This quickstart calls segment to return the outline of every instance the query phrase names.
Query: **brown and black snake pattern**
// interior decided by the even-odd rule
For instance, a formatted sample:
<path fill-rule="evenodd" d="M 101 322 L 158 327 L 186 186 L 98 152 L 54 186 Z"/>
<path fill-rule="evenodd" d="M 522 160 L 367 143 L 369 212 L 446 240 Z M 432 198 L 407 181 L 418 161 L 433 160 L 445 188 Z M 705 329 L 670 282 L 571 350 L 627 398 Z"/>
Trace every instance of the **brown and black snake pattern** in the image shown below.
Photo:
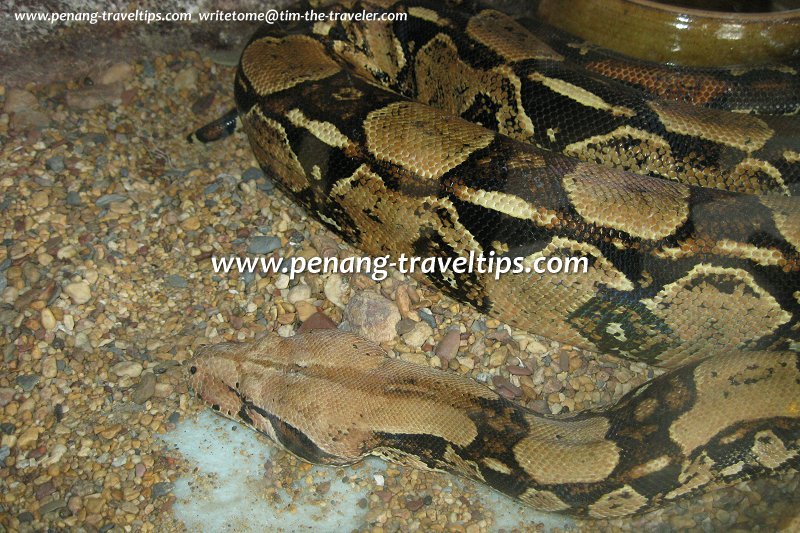
<path fill-rule="evenodd" d="M 719 189 L 795 192 L 798 166 L 794 117 L 758 117 L 649 99 L 612 81 L 600 83 L 515 21 L 496 11 L 443 11 L 433 2 L 383 2 L 383 7 L 406 12 L 409 20 L 392 24 L 326 23 L 260 29 L 243 52 L 234 87 L 238 112 L 260 165 L 280 186 L 323 223 L 369 255 L 463 256 L 489 253 L 521 259 L 528 267 L 539 257 L 564 255 L 588 258 L 589 273 L 494 275 L 441 273 L 430 280 L 448 294 L 515 326 L 577 346 L 675 369 L 632 392 L 609 410 L 561 420 L 539 416 L 462 377 L 386 358 L 381 348 L 348 334 L 324 332 L 207 348 L 191 365 L 193 389 L 220 412 L 257 428 L 301 457 L 321 463 L 348 463 L 371 454 L 477 479 L 540 509 L 599 517 L 625 515 L 713 487 L 799 467 L 800 449 L 800 207 L 796 198 L 777 194 L 759 196 Z M 577 158 L 542 150 L 535 145 L 550 147 Z M 641 176 L 594 162 L 640 171 Z"/>

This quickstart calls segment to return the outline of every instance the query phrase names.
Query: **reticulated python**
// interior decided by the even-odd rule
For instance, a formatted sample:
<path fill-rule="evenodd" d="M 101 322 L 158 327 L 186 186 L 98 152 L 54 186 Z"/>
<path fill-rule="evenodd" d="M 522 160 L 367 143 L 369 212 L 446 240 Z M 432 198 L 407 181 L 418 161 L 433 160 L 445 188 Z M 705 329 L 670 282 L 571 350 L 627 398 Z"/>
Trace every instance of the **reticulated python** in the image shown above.
<path fill-rule="evenodd" d="M 540 256 L 577 256 L 589 259 L 588 274 L 459 275 L 447 272 L 431 280 L 446 293 L 512 325 L 578 346 L 674 369 L 637 389 L 608 410 L 560 420 L 535 414 L 460 376 L 387 358 L 381 348 L 350 334 L 329 331 L 205 349 L 191 364 L 193 389 L 217 411 L 249 424 L 307 461 L 331 464 L 350 463 L 372 454 L 481 481 L 540 509 L 602 518 L 629 514 L 703 490 L 799 467 L 800 459 L 800 210 L 796 197 L 800 159 L 796 117 L 750 115 L 656 99 L 577 66 L 553 37 L 546 42 L 526 27 L 496 11 L 444 11 L 436 3 L 384 1 L 377 7 L 355 4 L 346 10 L 385 9 L 409 14 L 407 22 L 271 26 L 257 32 L 243 52 L 234 87 L 238 110 L 198 133 L 206 138 L 230 126 L 238 113 L 259 163 L 276 182 L 320 221 L 368 254 L 468 256 L 470 252 L 522 257 L 528 266 Z"/>

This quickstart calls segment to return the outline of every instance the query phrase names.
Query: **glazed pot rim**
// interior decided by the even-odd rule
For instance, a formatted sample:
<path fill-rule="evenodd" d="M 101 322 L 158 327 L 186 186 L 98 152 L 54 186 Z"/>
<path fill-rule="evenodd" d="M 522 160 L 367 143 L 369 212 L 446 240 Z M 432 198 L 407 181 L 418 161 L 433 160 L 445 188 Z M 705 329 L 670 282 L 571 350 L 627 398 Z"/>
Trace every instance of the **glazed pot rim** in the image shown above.
<path fill-rule="evenodd" d="M 654 0 L 619 0 L 623 3 L 626 3 L 643 8 L 650 9 L 667 14 L 684 15 L 696 18 L 703 18 L 711 20 L 725 21 L 729 20 L 738 24 L 746 24 L 752 22 L 778 22 L 791 20 L 795 18 L 800 18 L 800 8 L 777 11 L 743 13 L 708 10 L 674 5 L 661 2 Z"/>

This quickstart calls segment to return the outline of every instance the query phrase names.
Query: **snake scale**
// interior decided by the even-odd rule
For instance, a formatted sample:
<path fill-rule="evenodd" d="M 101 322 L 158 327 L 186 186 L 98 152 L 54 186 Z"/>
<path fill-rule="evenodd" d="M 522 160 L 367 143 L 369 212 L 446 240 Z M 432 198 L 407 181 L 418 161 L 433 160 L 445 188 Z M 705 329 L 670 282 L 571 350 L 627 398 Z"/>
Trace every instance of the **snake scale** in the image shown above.
<path fill-rule="evenodd" d="M 424 468 L 451 472 L 487 484 L 538 509 L 592 517 L 620 517 L 737 481 L 799 469 L 800 453 L 800 210 L 797 200 L 800 153 L 796 117 L 737 113 L 721 108 L 688 105 L 685 98 L 656 99 L 629 84 L 603 78 L 568 56 L 569 37 L 541 37 L 534 28 L 495 10 L 450 9 L 425 1 L 378 1 L 341 7 L 407 13 L 407 20 L 391 23 L 325 22 L 270 26 L 257 31 L 243 52 L 235 80 L 237 110 L 197 133 L 202 140 L 228 130 L 238 114 L 260 165 L 280 187 L 329 228 L 369 255 L 466 256 L 471 252 L 522 258 L 527 266 L 542 255 L 587 257 L 590 267 L 586 274 L 436 274 L 430 281 L 451 296 L 516 327 L 583 348 L 665 367 L 671 370 L 636 389 L 607 410 L 563 418 L 540 416 L 461 376 L 389 358 L 379 346 L 348 333 L 329 331 L 204 348 L 190 364 L 192 388 L 217 411 L 254 427 L 305 460 L 327 464 L 349 464 L 371 454 Z M 712 73 L 724 81 L 724 69 Z"/>

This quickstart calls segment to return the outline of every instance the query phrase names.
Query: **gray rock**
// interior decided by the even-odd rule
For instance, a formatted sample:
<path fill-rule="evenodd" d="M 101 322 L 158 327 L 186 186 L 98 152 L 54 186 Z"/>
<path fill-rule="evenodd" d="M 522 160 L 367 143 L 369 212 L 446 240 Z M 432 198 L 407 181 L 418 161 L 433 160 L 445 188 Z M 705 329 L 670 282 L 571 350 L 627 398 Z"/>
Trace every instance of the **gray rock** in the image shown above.
<path fill-rule="evenodd" d="M 393 339 L 396 334 L 396 326 L 401 319 L 399 311 L 393 302 L 376 293 L 366 291 L 355 294 L 346 305 L 344 312 L 344 319 L 350 323 L 353 332 L 376 342 L 384 342 Z"/>
<path fill-rule="evenodd" d="M 5 460 L 10 454 L 10 448 L 7 446 L 4 446 L 0 447 L 0 463 L 3 463 Z"/>
<path fill-rule="evenodd" d="M 175 274 L 171 274 L 165 277 L 165 284 L 170 287 L 177 288 L 187 288 L 188 284 L 187 280 L 183 277 L 179 275 Z"/>
<path fill-rule="evenodd" d="M 40 380 L 40 376 L 33 374 L 25 374 L 17 377 L 15 381 L 24 391 L 28 392 L 33 389 Z"/>
<path fill-rule="evenodd" d="M 163 496 L 172 492 L 174 488 L 174 484 L 170 482 L 158 482 L 153 485 L 151 493 L 152 498 L 157 498 Z"/>
<path fill-rule="evenodd" d="M 256 167 L 251 167 L 242 172 L 241 179 L 246 182 L 253 180 L 259 180 L 265 176 L 263 172 L 260 168 Z"/>
<path fill-rule="evenodd" d="M 43 187 L 51 187 L 55 183 L 52 177 L 46 174 L 35 176 L 34 180 L 37 184 Z"/>
<path fill-rule="evenodd" d="M 529 403 L 528 407 L 534 411 L 543 414 L 551 414 L 551 410 L 547 401 L 539 399 L 541 400 L 535 400 Z"/>
<path fill-rule="evenodd" d="M 66 507 L 66 501 L 62 499 L 55 499 L 46 503 L 40 507 L 39 512 L 43 515 Z"/>
<path fill-rule="evenodd" d="M 119 194 L 108 194 L 102 196 L 96 200 L 95 205 L 99 207 L 103 207 L 115 202 L 123 202 L 127 200 L 127 196 Z"/>
<path fill-rule="evenodd" d="M 139 382 L 135 388 L 131 396 L 131 400 L 135 403 L 142 405 L 153 396 L 156 386 L 156 376 L 152 373 L 149 372 L 142 375 Z"/>
<path fill-rule="evenodd" d="M 252 254 L 267 254 L 281 247 L 281 242 L 278 237 L 270 236 L 255 236 L 250 238 L 247 251 Z"/>
<path fill-rule="evenodd" d="M 155 74 L 155 69 L 153 64 L 149 60 L 145 60 L 142 62 L 143 74 L 146 77 L 153 77 Z"/>
<path fill-rule="evenodd" d="M 72 192 L 67 193 L 66 200 L 66 204 L 70 206 L 76 207 L 82 205 L 82 201 L 79 193 L 75 191 L 70 191 Z"/>
<path fill-rule="evenodd" d="M 274 182 L 270 179 L 266 179 L 258 183 L 257 189 L 265 193 L 270 193 L 274 190 L 275 186 Z"/>
<path fill-rule="evenodd" d="M 51 171 L 55 172 L 59 172 L 63 171 L 65 167 L 64 160 L 63 156 L 54 156 L 47 159 L 45 163 L 46 168 Z"/>
<path fill-rule="evenodd" d="M 436 328 L 437 326 L 435 318 L 431 313 L 421 310 L 418 311 L 418 316 L 424 321 L 432 328 Z"/>
<path fill-rule="evenodd" d="M 397 324 L 396 329 L 398 335 L 403 335 L 411 331 L 417 323 L 410 319 L 404 318 Z"/>

